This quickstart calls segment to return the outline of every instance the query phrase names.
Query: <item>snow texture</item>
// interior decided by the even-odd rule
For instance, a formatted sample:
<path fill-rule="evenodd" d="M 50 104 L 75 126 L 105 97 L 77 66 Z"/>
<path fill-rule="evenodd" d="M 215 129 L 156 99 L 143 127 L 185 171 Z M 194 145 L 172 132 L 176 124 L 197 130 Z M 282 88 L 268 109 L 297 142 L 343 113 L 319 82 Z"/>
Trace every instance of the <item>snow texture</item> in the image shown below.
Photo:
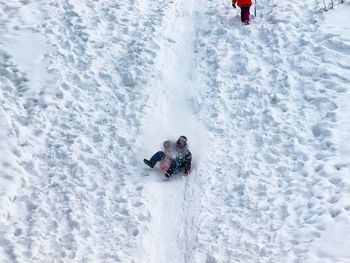
<path fill-rule="evenodd" d="M 322 11 L 322 1 L 295 1 L 259 0 L 256 16 L 248 27 L 241 24 L 238 10 L 232 9 L 230 1 L 160 0 L 48 0 L 0 0 L 0 262 L 128 262 L 143 263 L 306 262 L 317 263 L 350 262 L 350 142 L 350 29 L 348 21 L 350 5 L 348 0 L 327 12 Z M 193 155 L 193 173 L 188 177 L 178 175 L 167 181 L 161 172 L 145 167 L 142 161 L 161 149 L 162 142 L 168 139 L 176 140 L 179 135 L 186 135 Z"/>

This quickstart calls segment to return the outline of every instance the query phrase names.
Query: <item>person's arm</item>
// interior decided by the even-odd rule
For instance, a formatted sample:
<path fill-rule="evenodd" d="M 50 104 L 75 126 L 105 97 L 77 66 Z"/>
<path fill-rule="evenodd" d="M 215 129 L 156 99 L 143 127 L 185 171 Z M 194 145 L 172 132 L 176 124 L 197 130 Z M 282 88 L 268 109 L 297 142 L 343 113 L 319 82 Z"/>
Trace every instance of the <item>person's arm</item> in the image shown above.
<path fill-rule="evenodd" d="M 171 145 L 171 141 L 169 140 L 168 140 L 164 142 L 163 145 L 165 149 L 166 150 L 170 149 Z"/>
<path fill-rule="evenodd" d="M 184 170 L 185 174 L 190 174 L 191 172 L 191 167 L 192 155 L 190 151 L 189 150 L 185 157 L 185 166 L 184 164 L 185 172 Z"/>

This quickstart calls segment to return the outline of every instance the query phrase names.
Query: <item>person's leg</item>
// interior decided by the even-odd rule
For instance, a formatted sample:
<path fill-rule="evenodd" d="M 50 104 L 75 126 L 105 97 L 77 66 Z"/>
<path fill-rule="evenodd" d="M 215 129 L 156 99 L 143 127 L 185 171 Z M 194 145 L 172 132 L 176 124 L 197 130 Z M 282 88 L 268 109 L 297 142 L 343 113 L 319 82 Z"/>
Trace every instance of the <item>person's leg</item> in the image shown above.
<path fill-rule="evenodd" d="M 250 6 L 242 6 L 241 9 L 241 19 L 242 23 L 249 23 L 250 11 Z"/>
<path fill-rule="evenodd" d="M 171 160 L 171 163 L 169 169 L 167 171 L 167 175 L 168 173 L 171 177 L 174 173 L 177 173 L 179 171 L 181 163 L 180 158 L 176 158 L 176 159 Z"/>
<path fill-rule="evenodd" d="M 167 171 L 167 175 L 168 173 L 171 177 L 173 175 L 177 167 L 177 165 L 176 160 L 171 160 L 170 166 L 168 170 Z"/>
<path fill-rule="evenodd" d="M 243 24 L 245 16 L 245 12 L 246 12 L 244 7 L 240 7 L 241 11 L 241 21 Z"/>
<path fill-rule="evenodd" d="M 150 166 L 153 168 L 157 162 L 164 159 L 165 157 L 165 153 L 162 151 L 158 151 L 158 152 L 154 154 L 151 158 L 149 162 L 150 162 Z"/>
<path fill-rule="evenodd" d="M 251 8 L 250 4 L 248 7 L 247 5 L 247 12 L 246 17 L 247 21 L 246 21 L 249 25 L 250 21 L 250 6 Z"/>

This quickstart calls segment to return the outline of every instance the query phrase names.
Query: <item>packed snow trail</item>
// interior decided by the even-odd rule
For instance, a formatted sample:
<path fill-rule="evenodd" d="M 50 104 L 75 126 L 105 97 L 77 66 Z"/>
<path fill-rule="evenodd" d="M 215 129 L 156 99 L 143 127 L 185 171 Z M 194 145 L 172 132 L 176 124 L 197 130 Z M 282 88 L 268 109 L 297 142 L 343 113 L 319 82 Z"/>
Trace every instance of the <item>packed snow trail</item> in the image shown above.
<path fill-rule="evenodd" d="M 245 262 L 349 262 L 350 256 L 345 248 L 350 247 L 349 227 L 350 169 L 348 138 L 349 132 L 349 56 L 350 38 L 321 27 L 324 17 L 315 1 L 260 1 L 257 19 L 248 27 L 242 25 L 228 1 L 134 1 L 88 0 L 28 1 L 0 1 L 0 148 L 0 262 L 138 262 L 197 263 Z M 162 173 L 146 168 L 142 160 L 160 149 L 164 140 L 175 139 L 180 135 L 187 135 L 194 160 L 193 174 L 185 178 L 179 175 L 166 182 Z M 343 245 L 336 242 L 333 232 L 341 236 Z"/>
<path fill-rule="evenodd" d="M 196 185 L 195 179 L 201 170 L 195 165 L 205 158 L 205 149 L 202 144 L 206 142 L 206 130 L 195 117 L 196 108 L 193 102 L 198 93 L 199 85 L 196 74 L 195 33 L 195 24 L 193 20 L 194 1 L 183 0 L 171 2 L 165 9 L 166 24 L 159 31 L 160 41 L 156 43 L 160 46 L 156 61 L 156 70 L 154 74 L 154 81 L 150 83 L 147 116 L 145 116 L 142 137 L 140 161 L 144 157 L 148 158 L 157 151 L 162 149 L 162 142 L 169 139 L 175 140 L 181 135 L 186 135 L 189 140 L 189 146 L 193 156 L 193 174 L 186 178 L 180 174 L 176 175 L 169 181 L 165 181 L 164 172 L 145 170 L 144 191 L 145 196 L 148 200 L 146 205 L 152 216 L 146 233 L 141 235 L 142 239 L 141 246 L 144 250 L 138 262 L 186 262 L 187 247 L 188 241 L 191 237 L 191 223 L 196 203 L 194 194 Z"/>

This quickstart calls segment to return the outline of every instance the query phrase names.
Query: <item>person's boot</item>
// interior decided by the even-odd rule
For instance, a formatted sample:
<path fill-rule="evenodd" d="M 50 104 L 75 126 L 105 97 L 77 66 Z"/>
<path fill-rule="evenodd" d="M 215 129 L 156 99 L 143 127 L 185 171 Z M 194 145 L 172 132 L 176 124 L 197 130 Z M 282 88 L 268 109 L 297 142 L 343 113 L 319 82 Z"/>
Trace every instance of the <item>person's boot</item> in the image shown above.
<path fill-rule="evenodd" d="M 145 159 L 143 160 L 145 164 L 152 168 L 154 168 L 154 164 L 149 161 L 150 160 Z"/>
<path fill-rule="evenodd" d="M 174 175 L 170 174 L 167 172 L 166 174 L 165 172 L 165 177 L 169 179 Z"/>

